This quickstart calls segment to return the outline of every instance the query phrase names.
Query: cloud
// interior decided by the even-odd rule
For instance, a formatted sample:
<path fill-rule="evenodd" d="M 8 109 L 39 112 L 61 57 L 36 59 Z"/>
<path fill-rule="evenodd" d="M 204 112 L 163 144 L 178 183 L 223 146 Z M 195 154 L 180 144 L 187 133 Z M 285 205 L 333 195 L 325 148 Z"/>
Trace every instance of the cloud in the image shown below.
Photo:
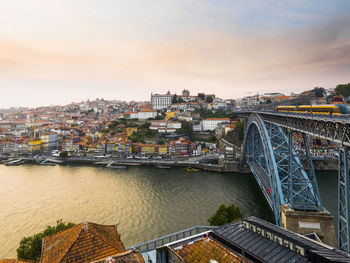
<path fill-rule="evenodd" d="M 39 18 L 33 22 L 28 19 L 28 26 L 0 16 L 0 22 L 6 22 L 19 32 L 24 28 L 33 32 L 13 35 L 5 30 L 0 39 L 0 81 L 20 92 L 25 86 L 45 93 L 50 103 L 59 98 L 61 90 L 74 89 L 69 100 L 80 100 L 79 96 L 102 97 L 130 99 L 147 99 L 152 91 L 162 92 L 186 88 L 196 92 L 216 92 L 219 96 L 230 97 L 245 96 L 245 91 L 257 90 L 261 93 L 273 90 L 279 90 L 284 92 L 299 91 L 318 85 L 329 87 L 347 80 L 350 69 L 350 20 L 346 11 L 350 11 L 349 5 L 335 6 L 328 5 L 327 13 L 323 1 L 317 5 L 286 2 L 281 4 L 255 1 L 251 3 L 224 1 L 196 1 L 192 0 L 183 2 L 163 1 L 148 4 L 143 1 L 124 4 L 109 1 L 98 5 L 93 1 L 84 1 L 84 12 L 80 12 L 78 7 L 82 2 L 77 1 L 70 5 L 54 2 L 53 11 L 49 5 L 45 5 L 41 11 L 46 11 L 39 26 Z M 9 91 L 0 99 L 0 103 L 17 103 L 18 99 Z M 35 18 L 26 11 L 21 11 L 26 18 Z M 52 22 L 47 16 L 53 16 L 56 22 Z M 63 20 L 58 23 L 55 19 L 59 17 Z M 35 97 L 35 103 L 39 103 L 39 99 Z"/>

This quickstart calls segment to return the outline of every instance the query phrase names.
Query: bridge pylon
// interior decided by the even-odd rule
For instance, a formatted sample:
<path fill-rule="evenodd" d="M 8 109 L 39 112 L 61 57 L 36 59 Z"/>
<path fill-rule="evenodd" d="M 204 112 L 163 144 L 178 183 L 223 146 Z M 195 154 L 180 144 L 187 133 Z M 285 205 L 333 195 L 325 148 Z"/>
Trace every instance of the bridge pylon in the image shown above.
<path fill-rule="evenodd" d="M 338 176 L 338 245 L 340 249 L 350 253 L 350 189 L 349 166 L 349 151 L 347 147 L 339 149 L 339 160 L 338 165 L 339 163 Z"/>
<path fill-rule="evenodd" d="M 334 226 L 333 217 L 327 210 L 321 211 L 300 211 L 291 209 L 289 205 L 287 204 L 281 206 L 281 225 L 282 227 L 302 235 L 315 233 L 320 239 L 324 243 L 335 247 L 337 243 Z"/>

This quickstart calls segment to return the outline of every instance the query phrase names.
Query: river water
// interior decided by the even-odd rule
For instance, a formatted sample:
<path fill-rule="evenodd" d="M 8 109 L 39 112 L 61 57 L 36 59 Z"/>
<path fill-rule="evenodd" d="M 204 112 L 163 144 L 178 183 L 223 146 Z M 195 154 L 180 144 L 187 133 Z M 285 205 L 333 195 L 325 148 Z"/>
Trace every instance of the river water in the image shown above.
<path fill-rule="evenodd" d="M 196 225 L 208 225 L 207 219 L 222 203 L 239 205 L 245 217 L 252 215 L 272 221 L 273 215 L 258 186 L 251 174 L 238 174 L 205 172 L 191 173 L 177 169 L 166 170 L 144 167 L 131 167 L 126 170 L 112 170 L 88 166 L 57 166 L 51 167 L 28 165 L 9 167 L 0 165 L 0 258 L 16 258 L 16 249 L 21 238 L 41 231 L 48 225 L 54 225 L 56 220 L 61 219 L 78 223 L 85 219 L 91 222 L 106 224 L 118 224 L 118 230 L 125 245 L 129 246 Z M 332 212 L 336 212 L 336 198 L 337 178 L 335 173 L 323 173 L 318 175 L 319 186 L 325 207 Z"/>

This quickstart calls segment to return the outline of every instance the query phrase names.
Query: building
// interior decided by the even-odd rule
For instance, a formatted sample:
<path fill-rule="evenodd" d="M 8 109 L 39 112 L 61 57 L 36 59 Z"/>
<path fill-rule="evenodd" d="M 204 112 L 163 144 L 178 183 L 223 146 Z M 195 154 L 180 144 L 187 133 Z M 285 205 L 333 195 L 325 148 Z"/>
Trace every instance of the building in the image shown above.
<path fill-rule="evenodd" d="M 259 95 L 253 95 L 255 96 L 251 96 L 243 97 L 241 101 L 241 107 L 244 108 L 251 108 L 255 106 L 258 106 L 260 103 Z"/>
<path fill-rule="evenodd" d="M 58 134 L 56 133 L 50 132 L 52 133 L 44 133 L 40 135 L 40 138 L 42 142 L 42 149 L 45 150 L 53 149 L 57 148 L 58 138 Z"/>
<path fill-rule="evenodd" d="M 132 145 L 132 149 L 133 153 L 139 153 L 147 155 L 166 155 L 168 152 L 168 145 L 147 144 L 138 143 L 133 143 Z"/>
<path fill-rule="evenodd" d="M 35 153 L 33 152 L 38 152 L 40 151 L 42 146 L 41 141 L 42 140 L 33 138 L 28 141 L 28 147 L 30 152 Z"/>
<path fill-rule="evenodd" d="M 82 262 L 89 262 L 101 259 L 121 253 L 125 252 L 125 249 L 115 225 L 104 225 L 96 224 L 85 221 L 81 223 L 51 236 L 46 237 L 43 239 L 41 263 L 52 263 L 75 262 L 77 263 Z"/>
<path fill-rule="evenodd" d="M 136 111 L 130 111 L 128 112 L 124 112 L 124 117 L 128 119 L 138 119 L 138 112 Z"/>
<path fill-rule="evenodd" d="M 138 112 L 138 119 L 143 120 L 145 120 L 151 118 L 155 118 L 157 116 L 157 112 L 154 110 L 142 110 Z"/>
<path fill-rule="evenodd" d="M 29 260 L 25 260 L 11 259 L 0 259 L 0 263 L 40 263 L 37 261 Z"/>
<path fill-rule="evenodd" d="M 211 131 L 215 130 L 218 124 L 221 123 L 230 123 L 231 119 L 229 118 L 206 118 L 208 119 L 204 119 L 202 123 L 203 125 L 203 131 Z"/>
<path fill-rule="evenodd" d="M 151 94 L 151 99 L 152 109 L 157 110 L 165 109 L 172 104 L 172 100 L 174 95 L 170 94 L 170 92 L 167 92 L 167 94 Z"/>
<path fill-rule="evenodd" d="M 138 250 L 130 250 L 110 257 L 104 258 L 104 259 L 91 262 L 92 263 L 143 263 L 145 262 L 142 256 Z"/>
<path fill-rule="evenodd" d="M 156 130 L 160 133 L 175 133 L 177 129 L 180 129 L 181 127 L 181 122 L 175 121 L 174 122 L 163 120 L 155 120 L 151 122 L 150 130 Z"/>
<path fill-rule="evenodd" d="M 322 243 L 317 238 L 316 234 L 312 234 L 306 237 L 254 217 L 250 217 L 240 221 L 221 226 L 209 231 L 163 245 L 156 248 L 156 263 L 173 263 L 209 262 L 272 263 L 294 262 L 303 263 L 315 263 L 322 262 L 327 263 L 350 262 L 350 255 Z"/>
<path fill-rule="evenodd" d="M 191 153 L 191 142 L 187 139 L 182 137 L 177 140 L 173 142 L 175 153 L 177 155 L 189 155 L 187 154 Z"/>

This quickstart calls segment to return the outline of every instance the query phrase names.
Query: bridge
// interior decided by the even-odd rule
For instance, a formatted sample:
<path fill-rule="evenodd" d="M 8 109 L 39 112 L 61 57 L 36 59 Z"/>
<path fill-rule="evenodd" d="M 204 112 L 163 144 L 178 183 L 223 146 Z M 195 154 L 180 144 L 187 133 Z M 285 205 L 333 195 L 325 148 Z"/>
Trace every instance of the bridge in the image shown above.
<path fill-rule="evenodd" d="M 304 232 L 312 229 L 329 228 L 325 231 L 330 235 L 334 228 L 331 216 L 322 205 L 309 147 L 308 136 L 314 136 L 326 139 L 339 145 L 338 202 L 338 217 L 337 240 L 339 248 L 350 253 L 350 185 L 348 160 L 349 156 L 348 147 L 350 147 L 350 115 L 322 115 L 267 111 L 254 111 L 244 110 L 234 112 L 239 116 L 245 118 L 245 133 L 243 145 L 243 161 L 249 166 L 274 214 L 276 224 L 285 227 L 297 232 L 296 228 L 304 228 Z"/>

